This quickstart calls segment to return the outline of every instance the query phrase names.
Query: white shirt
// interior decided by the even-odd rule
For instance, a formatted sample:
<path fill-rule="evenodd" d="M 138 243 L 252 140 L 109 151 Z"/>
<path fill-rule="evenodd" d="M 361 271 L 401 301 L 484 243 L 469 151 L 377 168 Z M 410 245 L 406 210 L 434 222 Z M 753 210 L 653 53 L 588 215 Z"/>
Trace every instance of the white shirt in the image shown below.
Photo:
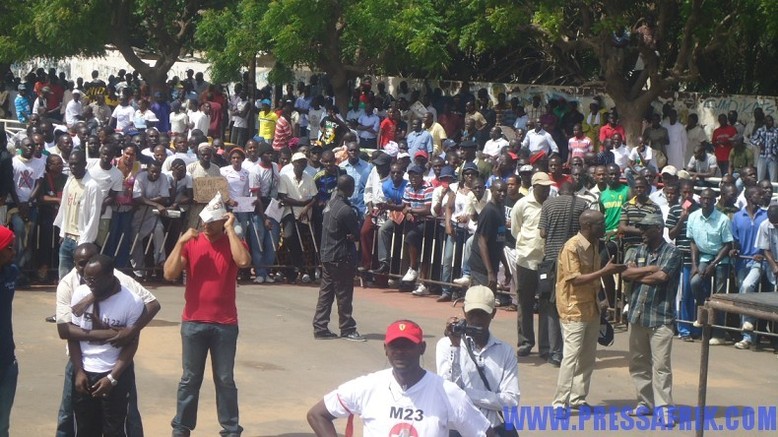
<path fill-rule="evenodd" d="M 611 152 L 614 156 L 614 162 L 619 166 L 622 171 L 627 168 L 629 160 L 629 155 L 630 151 L 624 143 L 620 147 L 611 149 Z"/>
<path fill-rule="evenodd" d="M 193 130 L 198 129 L 203 132 L 203 134 L 207 135 L 209 130 L 210 122 L 210 116 L 206 113 L 202 112 L 198 110 L 199 111 L 192 112 L 189 116 L 189 121 L 193 126 Z M 191 130 L 189 135 L 191 138 Z"/>
<path fill-rule="evenodd" d="M 302 178 L 298 181 L 295 176 L 294 171 L 286 173 L 281 173 L 280 181 L 278 189 L 278 194 L 285 194 L 292 199 L 307 201 L 311 199 L 318 193 L 312 177 L 303 171 Z M 295 219 L 299 219 L 303 210 L 303 206 L 290 207 L 292 206 L 285 206 L 284 216 L 294 213 Z"/>
<path fill-rule="evenodd" d="M 377 168 L 373 167 L 370 172 L 366 181 L 363 198 L 364 200 L 364 204 L 367 205 L 370 203 L 377 204 L 383 197 L 383 193 L 382 186 L 383 182 L 387 180 L 388 175 L 382 179 L 378 173 Z"/>
<path fill-rule="evenodd" d="M 359 130 L 359 138 L 372 139 L 376 138 L 379 130 L 380 125 L 380 121 L 379 117 L 373 114 L 362 114 L 358 120 L 358 124 L 362 127 L 368 127 L 374 131 L 372 132 L 365 130 Z"/>
<path fill-rule="evenodd" d="M 703 160 L 697 160 L 693 155 L 687 165 L 687 169 L 691 171 L 698 172 L 709 172 L 712 168 L 714 171 L 713 177 L 718 174 L 719 167 L 715 155 L 710 153 L 706 153 L 706 158 Z"/>
<path fill-rule="evenodd" d="M 80 100 L 79 101 L 73 100 L 68 101 L 65 111 L 65 121 L 68 126 L 72 126 L 78 121 L 77 117 L 81 116 L 83 111 L 83 106 Z"/>
<path fill-rule="evenodd" d="M 258 192 L 260 197 L 276 197 L 280 180 L 280 175 L 277 163 L 271 162 L 270 168 L 267 168 L 258 163 L 249 172 L 250 188 L 252 192 Z"/>
<path fill-rule="evenodd" d="M 233 200 L 239 197 L 247 197 L 249 194 L 249 172 L 242 168 L 237 171 L 230 165 L 220 168 L 221 175 L 227 180 L 229 196 Z"/>
<path fill-rule="evenodd" d="M 448 437 L 450 430 L 457 430 L 462 436 L 473 437 L 485 436 L 491 424 L 475 407 L 464 392 L 454 384 L 428 371 L 421 380 L 404 391 L 394 377 L 391 369 L 386 369 L 345 382 L 335 390 L 325 395 L 323 401 L 329 413 L 335 417 L 346 417 L 353 414 L 360 416 L 363 426 L 363 437 L 419 436 L 424 437 Z"/>
<path fill-rule="evenodd" d="M 550 152 L 554 152 L 558 153 L 558 147 L 551 135 L 549 133 L 542 129 L 538 132 L 533 129 L 526 133 L 522 146 L 528 148 L 532 154 L 545 150 L 546 154 L 550 154 Z"/>
<path fill-rule="evenodd" d="M 98 163 L 87 170 L 90 176 L 99 186 L 104 199 L 111 191 L 113 191 L 120 194 L 123 190 L 123 185 L 124 177 L 120 170 L 112 165 L 108 171 L 99 166 L 99 160 Z M 107 207 L 105 212 L 102 216 L 101 219 L 110 219 L 112 216 L 112 208 Z"/>
<path fill-rule="evenodd" d="M 99 302 L 99 313 L 102 324 L 110 328 L 119 329 L 134 325 L 143 313 L 144 305 L 140 298 L 122 285 L 120 291 Z M 102 343 L 87 341 L 80 341 L 83 369 L 88 372 L 102 373 L 111 371 L 119 357 L 122 349 L 112 346 L 109 342 Z M 95 310 L 92 303 L 81 316 L 72 315 L 72 323 L 86 330 L 93 330 L 93 322 L 90 316 L 94 314 Z M 78 303 L 91 292 L 87 285 L 81 285 L 74 291 L 70 306 Z"/>
<path fill-rule="evenodd" d="M 131 105 L 124 106 L 118 105 L 114 110 L 111 117 L 116 119 L 116 131 L 122 131 L 126 128 L 133 125 L 135 110 Z"/>
<path fill-rule="evenodd" d="M 82 279 L 74 267 L 69 273 L 64 276 L 57 285 L 56 296 L 56 323 L 70 323 L 72 319 L 72 314 L 71 309 L 74 291 L 82 285 Z M 139 297 L 145 305 L 158 299 L 153 294 L 134 279 L 118 270 L 114 270 L 114 275 L 122 285 Z"/>
<path fill-rule="evenodd" d="M 462 347 L 454 347 L 448 337 L 441 338 L 436 345 L 436 355 L 437 373 L 443 378 L 456 384 L 462 388 L 475 405 L 487 418 L 494 427 L 502 423 L 498 413 L 503 411 L 504 407 L 518 407 L 520 397 L 518 375 L 518 364 L 515 352 L 511 346 L 490 335 L 486 345 L 483 349 L 477 351 L 471 342 L 470 349 L 478 363 L 475 363 L 464 346 L 465 338 L 461 340 Z M 487 389 L 480 376 L 476 366 L 480 366 L 484 373 L 491 389 Z"/>
<path fill-rule="evenodd" d="M 643 167 L 656 167 L 653 157 L 653 149 L 650 147 L 645 147 L 645 148 L 642 154 L 642 161 L 639 165 Z M 633 147 L 628 153 L 630 154 L 628 156 L 629 160 L 635 162 L 637 165 L 639 156 L 638 153 L 638 147 Z"/>
<path fill-rule="evenodd" d="M 169 118 L 170 124 L 171 132 L 181 134 L 187 130 L 187 126 L 189 122 L 189 118 L 186 113 L 178 112 L 171 113 Z"/>
<path fill-rule="evenodd" d="M 80 182 L 72 176 L 69 177 L 63 189 L 62 202 L 60 207 L 54 220 L 53 225 L 60 228 L 59 236 L 64 239 L 65 233 L 63 224 L 65 217 L 65 210 L 69 207 L 68 204 L 70 193 L 70 185 L 81 182 L 84 186 L 84 190 L 81 199 L 73 199 L 73 204 L 80 212 L 78 216 L 78 233 L 79 231 L 78 245 L 85 243 L 90 243 L 95 242 L 98 233 L 101 208 L 103 197 L 102 192 L 98 184 L 86 173 Z"/>
<path fill-rule="evenodd" d="M 32 191 L 37 181 L 45 175 L 42 171 L 40 167 L 35 165 L 32 159 L 25 163 L 19 156 L 15 156 L 12 160 L 14 187 L 20 202 L 25 203 L 29 201 L 31 196 Z"/>
<path fill-rule="evenodd" d="M 233 127 L 240 128 L 246 128 L 248 125 L 247 117 L 242 117 L 239 115 L 233 115 L 232 118 L 234 122 Z M 237 102 L 235 109 L 239 112 L 244 111 L 246 106 L 249 104 L 248 100 L 241 100 Z"/>
<path fill-rule="evenodd" d="M 509 146 L 509 144 L 507 140 L 503 138 L 499 138 L 495 140 L 490 139 L 486 142 L 482 153 L 489 155 L 493 157 L 498 157 L 502 149 Z"/>
<path fill-rule="evenodd" d="M 178 159 L 182 160 L 186 166 L 197 161 L 197 157 L 196 156 L 181 152 L 175 152 L 166 158 L 162 165 L 162 172 L 166 174 L 170 174 L 172 172 L 171 168 L 172 162 Z"/>
<path fill-rule="evenodd" d="M 687 152 L 688 139 L 686 128 L 678 122 L 672 125 L 669 122 L 662 125 L 668 130 L 669 143 L 667 147 L 667 158 L 668 164 L 680 169 L 683 165 Z"/>

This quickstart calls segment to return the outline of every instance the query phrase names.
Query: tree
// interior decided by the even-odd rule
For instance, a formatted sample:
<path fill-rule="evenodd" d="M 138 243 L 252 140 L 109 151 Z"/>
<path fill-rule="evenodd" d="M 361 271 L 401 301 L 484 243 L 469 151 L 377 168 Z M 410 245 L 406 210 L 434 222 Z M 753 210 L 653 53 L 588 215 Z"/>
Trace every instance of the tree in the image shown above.
<path fill-rule="evenodd" d="M 483 54 L 509 47 L 532 47 L 550 68 L 544 72 L 575 84 L 600 82 L 615 103 L 628 135 L 632 139 L 639 135 L 642 118 L 653 101 L 662 94 L 716 75 L 716 71 L 700 70 L 701 61 L 722 56 L 746 21 L 767 20 L 770 0 L 721 1 L 687 0 L 634 1 L 606 0 L 552 0 L 538 1 L 520 0 L 462 0 L 459 8 L 447 8 L 447 22 L 452 22 L 451 39 L 458 44 L 459 50 Z M 768 41 L 774 41 L 777 20 L 773 18 L 770 26 L 762 26 Z"/>
<path fill-rule="evenodd" d="M 184 51 L 191 48 L 194 32 L 203 10 L 224 7 L 228 0 L 88 0 L 77 2 L 66 0 L 31 0 L 26 2 L 4 2 L 20 4 L 12 6 L 15 18 L 27 17 L 14 22 L 9 31 L 0 38 L 0 63 L 5 59 L 15 62 L 38 56 L 57 58 L 75 55 L 96 55 L 104 53 L 106 44 L 116 46 L 131 67 L 140 73 L 153 89 L 164 88 L 166 74 Z M 150 65 L 142 61 L 139 48 L 149 57 L 155 59 L 154 64 Z"/>
<path fill-rule="evenodd" d="M 333 88 L 337 104 L 344 110 L 349 99 L 348 81 L 362 74 L 395 72 L 405 65 L 413 65 L 432 74 L 441 73 L 448 64 L 450 56 L 446 46 L 447 38 L 443 20 L 433 0 L 322 0 L 318 1 L 296 0 L 261 2 L 242 0 L 233 15 L 220 15 L 222 19 L 232 16 L 235 31 L 222 33 L 227 37 L 223 40 L 209 31 L 199 39 L 206 47 L 209 59 L 220 63 L 217 71 L 236 69 L 237 65 L 214 52 L 225 46 L 225 52 L 237 53 L 242 65 L 246 65 L 247 59 L 261 51 L 271 53 L 281 65 L 288 68 L 304 66 L 326 73 Z M 252 42 L 249 30 L 254 32 Z"/>

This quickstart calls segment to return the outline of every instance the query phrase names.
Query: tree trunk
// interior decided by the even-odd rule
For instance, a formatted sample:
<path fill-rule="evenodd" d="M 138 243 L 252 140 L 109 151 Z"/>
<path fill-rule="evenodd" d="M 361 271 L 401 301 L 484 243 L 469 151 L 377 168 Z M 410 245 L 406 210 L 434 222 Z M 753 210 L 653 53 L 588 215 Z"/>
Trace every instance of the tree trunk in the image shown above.
<path fill-rule="evenodd" d="M 348 74 L 344 68 L 337 68 L 324 69 L 328 74 L 330 82 L 333 88 L 336 106 L 339 108 L 340 112 L 344 117 L 347 112 L 350 94 L 350 90 L 348 84 Z"/>
<path fill-rule="evenodd" d="M 254 109 L 254 103 L 257 97 L 256 92 L 256 78 L 257 56 L 253 55 L 249 63 L 248 70 L 248 80 L 247 89 L 249 97 L 249 101 L 252 108 L 253 109 L 249 111 L 248 124 L 249 137 L 253 137 L 253 133 L 255 129 L 257 120 Z"/>
<path fill-rule="evenodd" d="M 614 102 L 619 111 L 620 124 L 624 127 L 627 138 L 625 140 L 628 145 L 633 146 L 637 144 L 637 139 L 642 133 L 642 126 L 643 116 L 647 111 L 649 104 L 643 104 L 640 99 L 631 101 L 626 100 L 620 101 L 614 98 Z"/>

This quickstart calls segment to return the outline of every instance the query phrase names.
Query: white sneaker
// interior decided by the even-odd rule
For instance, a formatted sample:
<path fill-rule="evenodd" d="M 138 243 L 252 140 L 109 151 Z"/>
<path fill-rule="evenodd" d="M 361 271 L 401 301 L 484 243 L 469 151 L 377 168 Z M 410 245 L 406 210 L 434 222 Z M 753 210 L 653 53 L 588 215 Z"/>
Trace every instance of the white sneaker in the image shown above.
<path fill-rule="evenodd" d="M 255 277 L 255 278 L 253 282 L 256 284 L 263 284 L 265 281 L 264 277 L 260 276 Z"/>
<path fill-rule="evenodd" d="M 311 283 L 311 279 L 310 275 L 306 273 L 305 275 L 304 273 L 301 279 L 301 282 L 307 284 L 307 283 Z"/>
<path fill-rule="evenodd" d="M 469 276 L 465 275 L 460 278 L 454 279 L 452 282 L 457 285 L 463 287 L 469 287 L 471 280 Z"/>
<path fill-rule="evenodd" d="M 271 276 L 266 276 L 268 277 L 264 278 L 264 282 L 268 284 L 272 284 L 275 283 L 275 279 Z"/>
<path fill-rule="evenodd" d="M 423 283 L 419 283 L 417 287 L 412 293 L 415 296 L 426 296 L 430 295 L 430 291 L 425 287 Z"/>
<path fill-rule="evenodd" d="M 628 316 L 629 308 L 629 303 L 625 304 L 623 309 L 622 312 L 623 317 L 625 318 Z"/>
<path fill-rule="evenodd" d="M 754 327 L 752 323 L 750 322 L 744 322 L 742 326 L 742 330 L 745 331 L 753 331 L 754 329 Z"/>
<path fill-rule="evenodd" d="M 402 277 L 401 281 L 406 282 L 412 282 L 416 280 L 418 276 L 418 271 L 411 268 L 409 268 L 405 275 Z"/>
<path fill-rule="evenodd" d="M 725 345 L 726 343 L 726 341 L 722 338 L 714 337 L 709 340 L 709 345 L 713 346 L 720 345 Z"/>
<path fill-rule="evenodd" d="M 744 339 L 734 344 L 734 347 L 740 350 L 745 350 L 750 349 L 751 345 L 750 341 Z"/>

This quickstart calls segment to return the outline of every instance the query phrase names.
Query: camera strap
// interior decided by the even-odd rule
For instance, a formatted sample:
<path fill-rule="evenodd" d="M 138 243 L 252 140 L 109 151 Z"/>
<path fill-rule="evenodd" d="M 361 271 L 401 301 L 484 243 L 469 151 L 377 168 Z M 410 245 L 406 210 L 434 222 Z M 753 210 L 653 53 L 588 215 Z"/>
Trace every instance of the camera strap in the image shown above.
<path fill-rule="evenodd" d="M 474 364 L 483 383 L 488 391 L 492 392 L 490 385 L 482 368 L 478 363 L 476 358 L 471 348 L 470 347 L 470 343 L 475 341 L 470 337 L 465 335 L 464 339 L 463 346 Z M 500 419 L 504 424 L 505 420 L 502 411 L 497 410 L 497 412 Z"/>

